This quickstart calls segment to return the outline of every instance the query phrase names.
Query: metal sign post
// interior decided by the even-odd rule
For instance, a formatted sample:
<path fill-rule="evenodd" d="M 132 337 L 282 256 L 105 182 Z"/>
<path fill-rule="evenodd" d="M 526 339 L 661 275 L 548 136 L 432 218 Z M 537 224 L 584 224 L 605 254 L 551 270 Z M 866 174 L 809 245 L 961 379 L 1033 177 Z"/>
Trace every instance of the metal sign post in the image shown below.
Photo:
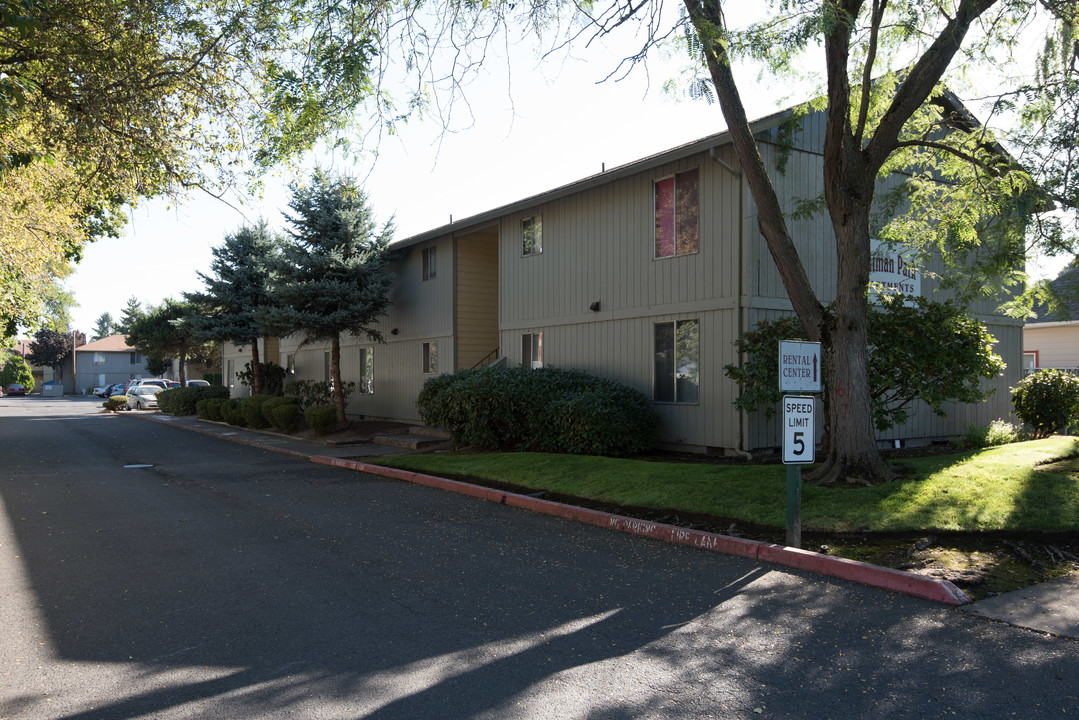
<path fill-rule="evenodd" d="M 807 395 L 784 395 L 782 402 L 783 434 L 783 463 L 787 465 L 786 545 L 801 548 L 801 465 L 814 463 L 815 457 L 815 398 Z M 800 341 L 781 341 L 779 353 L 780 392 L 821 393 L 821 369 L 820 344 Z"/>
<path fill-rule="evenodd" d="M 782 403 L 784 436 L 783 453 L 783 463 L 787 465 L 787 487 L 786 544 L 792 547 L 801 547 L 801 465 L 814 463 L 815 415 L 815 399 L 810 396 L 784 396 Z"/>

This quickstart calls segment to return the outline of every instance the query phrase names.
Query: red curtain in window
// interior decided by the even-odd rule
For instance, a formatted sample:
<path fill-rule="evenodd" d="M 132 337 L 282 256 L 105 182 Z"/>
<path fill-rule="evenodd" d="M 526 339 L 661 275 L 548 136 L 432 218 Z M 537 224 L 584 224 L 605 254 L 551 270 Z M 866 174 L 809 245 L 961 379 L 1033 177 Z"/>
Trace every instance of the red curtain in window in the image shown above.
<path fill-rule="evenodd" d="M 698 251 L 698 196 L 699 182 L 698 173 L 696 169 L 676 175 L 676 196 L 677 238 L 676 251 L 679 255 L 683 254 L 694 253 Z"/>

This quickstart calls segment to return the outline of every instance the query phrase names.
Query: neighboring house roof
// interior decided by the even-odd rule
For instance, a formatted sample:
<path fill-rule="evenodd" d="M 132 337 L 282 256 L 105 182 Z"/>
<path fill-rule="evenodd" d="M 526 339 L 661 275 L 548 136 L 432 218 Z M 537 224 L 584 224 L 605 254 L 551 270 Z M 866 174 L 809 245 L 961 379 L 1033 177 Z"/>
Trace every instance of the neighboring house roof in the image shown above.
<path fill-rule="evenodd" d="M 24 339 L 16 340 L 14 345 L 2 349 L 10 353 L 19 355 L 24 357 L 32 352 L 32 345 L 31 341 Z"/>
<path fill-rule="evenodd" d="M 1067 323 L 1079 321 L 1079 257 L 1076 257 L 1050 284 L 1058 304 L 1052 310 L 1044 303 L 1038 303 L 1032 308 L 1037 318 L 1026 322 L 1027 326 L 1043 325 L 1049 323 Z"/>
<path fill-rule="evenodd" d="M 98 352 L 135 352 L 136 348 L 127 344 L 126 336 L 117 334 L 119 335 L 112 335 L 76 348 L 77 352 L 91 351 Z"/>

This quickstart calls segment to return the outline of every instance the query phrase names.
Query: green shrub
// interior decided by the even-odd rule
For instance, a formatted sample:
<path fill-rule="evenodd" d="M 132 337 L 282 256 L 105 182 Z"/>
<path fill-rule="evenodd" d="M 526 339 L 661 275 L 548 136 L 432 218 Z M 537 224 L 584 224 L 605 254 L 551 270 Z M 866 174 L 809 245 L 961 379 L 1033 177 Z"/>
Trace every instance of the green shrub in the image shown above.
<path fill-rule="evenodd" d="M 296 403 L 287 403 L 277 405 L 272 412 L 273 426 L 280 431 L 287 433 L 295 432 L 300 427 L 301 413 L 300 406 Z"/>
<path fill-rule="evenodd" d="M 958 444 L 961 449 L 977 449 L 1008 444 L 1026 439 L 1026 434 L 1019 428 L 1007 421 L 1000 419 L 986 425 L 969 425 L 959 439 Z"/>
<path fill-rule="evenodd" d="M 246 423 L 246 426 L 255 429 L 262 429 L 270 427 L 270 424 L 262 413 L 262 404 L 269 400 L 274 396 L 261 395 L 253 395 L 243 398 L 240 402 L 240 410 Z"/>
<path fill-rule="evenodd" d="M 223 420 L 231 425 L 239 427 L 246 427 L 246 421 L 241 411 L 239 399 L 232 398 L 225 400 L 222 404 L 220 409 Z"/>
<path fill-rule="evenodd" d="M 307 408 L 304 412 L 304 417 L 307 423 L 317 435 L 325 435 L 333 432 L 336 428 L 337 421 L 336 416 L 336 408 L 332 405 L 317 405 Z"/>
<path fill-rule="evenodd" d="M 223 421 L 222 408 L 223 404 L 229 399 L 225 397 L 212 397 L 198 402 L 198 406 L 204 406 L 204 410 L 200 410 L 199 418 L 219 422 Z"/>
<path fill-rule="evenodd" d="M 11 354 L 0 364 L 0 386 L 5 387 L 13 383 L 18 383 L 24 386 L 27 394 L 31 393 L 35 387 L 35 382 L 30 365 L 20 356 Z"/>
<path fill-rule="evenodd" d="M 159 409 L 165 414 L 181 416 L 196 415 L 198 402 L 204 399 L 215 398 L 228 398 L 228 388 L 217 386 L 204 387 L 181 387 L 165 390 L 157 394 Z"/>
<path fill-rule="evenodd" d="M 274 419 L 274 413 L 278 407 L 285 405 L 296 405 L 299 413 L 299 399 L 293 396 L 275 396 L 268 399 L 262 403 L 261 409 L 264 417 L 268 424 L 278 429 Z"/>
<path fill-rule="evenodd" d="M 532 451 L 606 455 L 626 455 L 655 447 L 659 417 L 647 396 L 620 383 L 579 372 L 548 368 L 532 369 L 516 367 L 460 371 L 431 378 L 425 383 L 417 400 L 417 408 L 426 423 L 446 428 L 456 444 L 503 451 Z"/>
<path fill-rule="evenodd" d="M 318 405 L 334 405 L 332 383 L 327 381 L 296 380 L 288 384 L 284 389 L 288 396 L 298 397 L 302 409 L 306 409 Z M 357 386 L 355 382 L 344 382 L 343 387 L 345 404 L 347 405 Z"/>
<path fill-rule="evenodd" d="M 103 405 L 107 410 L 116 411 L 126 409 L 128 404 L 128 400 L 126 395 L 113 395 L 106 400 Z"/>
<path fill-rule="evenodd" d="M 262 388 L 262 395 L 276 396 L 281 394 L 287 372 L 283 367 L 271 362 L 259 363 Z M 254 379 L 252 365 L 249 361 L 245 365 L 244 370 L 237 373 L 237 378 L 242 385 L 253 388 Z"/>
<path fill-rule="evenodd" d="M 1012 390 L 1012 400 L 1016 415 L 1032 428 L 1032 435 L 1034 439 L 1044 438 L 1069 425 L 1079 411 L 1079 377 L 1057 370 L 1040 370 L 1024 378 Z"/>

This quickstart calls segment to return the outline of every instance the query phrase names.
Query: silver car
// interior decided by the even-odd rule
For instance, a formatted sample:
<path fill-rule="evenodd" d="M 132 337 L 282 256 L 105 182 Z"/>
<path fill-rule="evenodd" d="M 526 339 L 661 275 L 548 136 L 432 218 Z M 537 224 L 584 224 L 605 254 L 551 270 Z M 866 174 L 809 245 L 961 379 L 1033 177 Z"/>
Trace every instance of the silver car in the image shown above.
<path fill-rule="evenodd" d="M 128 409 L 143 410 L 156 410 L 158 406 L 156 395 L 166 388 L 157 385 L 141 384 L 133 387 L 129 388 L 126 394 L 128 401 Z"/>

